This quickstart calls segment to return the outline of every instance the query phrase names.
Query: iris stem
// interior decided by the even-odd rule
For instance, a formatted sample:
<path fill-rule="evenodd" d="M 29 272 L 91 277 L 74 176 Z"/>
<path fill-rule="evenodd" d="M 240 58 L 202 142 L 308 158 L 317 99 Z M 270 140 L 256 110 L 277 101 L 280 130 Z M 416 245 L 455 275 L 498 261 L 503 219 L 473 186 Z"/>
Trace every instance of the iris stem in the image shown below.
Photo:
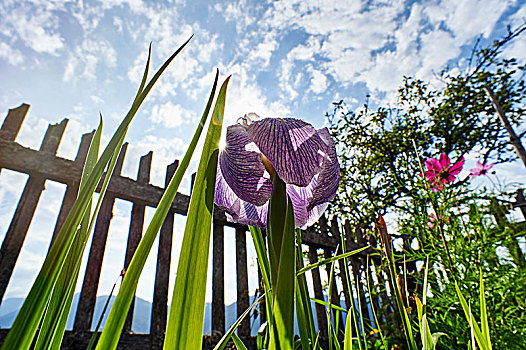
<path fill-rule="evenodd" d="M 294 300 L 296 280 L 296 267 L 295 224 L 292 203 L 286 192 L 286 185 L 274 171 L 273 182 L 273 191 L 270 199 L 267 224 L 271 282 L 273 292 L 272 309 L 273 322 L 270 331 L 270 339 L 269 350 L 280 349 L 293 349 L 294 341 Z"/>

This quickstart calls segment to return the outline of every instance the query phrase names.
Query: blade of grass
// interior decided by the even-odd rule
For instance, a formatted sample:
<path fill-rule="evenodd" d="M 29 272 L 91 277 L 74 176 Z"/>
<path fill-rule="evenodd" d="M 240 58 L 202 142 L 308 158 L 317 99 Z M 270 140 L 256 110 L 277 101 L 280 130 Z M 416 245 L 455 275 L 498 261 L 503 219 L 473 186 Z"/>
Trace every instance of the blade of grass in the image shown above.
<path fill-rule="evenodd" d="M 173 54 L 157 72 L 132 105 L 128 113 L 117 129 L 88 178 L 84 190 L 79 192 L 78 198 L 72 207 L 61 229 L 57 235 L 55 243 L 51 247 L 38 275 L 11 328 L 2 345 L 2 349 L 10 349 L 25 350 L 31 346 L 36 332 L 40 324 L 59 274 L 62 268 L 67 254 L 70 249 L 75 237 L 75 233 L 86 211 L 93 194 L 111 157 L 122 143 L 127 131 L 128 127 L 140 106 L 157 80 L 171 62 L 175 58 L 191 38 Z M 107 176 L 111 176 L 112 169 L 108 169 Z"/>
<path fill-rule="evenodd" d="M 480 302 L 481 332 L 487 347 L 490 350 L 492 349 L 488 323 L 487 314 L 486 301 L 485 296 L 484 283 L 483 278 L 482 271 L 480 268 Z"/>
<path fill-rule="evenodd" d="M 175 197 L 178 188 L 187 169 L 209 113 L 217 83 L 218 73 L 216 71 L 216 76 L 208 102 L 188 148 L 180 164 L 165 191 L 161 199 L 144 235 L 139 244 L 126 272 L 120 288 L 110 312 L 103 331 L 95 349 L 115 349 L 124 325 L 129 308 L 134 297 L 138 281 L 154 242 Z"/>
<path fill-rule="evenodd" d="M 254 245 L 258 260 L 258 262 L 261 272 L 265 289 L 268 291 L 271 289 L 270 280 L 270 270 L 269 272 L 270 267 L 267 255 L 266 254 L 266 250 L 263 237 L 261 231 L 259 227 L 249 226 L 249 230 L 250 230 Z"/>
<path fill-rule="evenodd" d="M 427 286 L 429 258 L 429 256 L 426 260 L 426 265 L 424 277 L 423 296 L 423 304 L 415 294 L 415 299 L 417 307 L 418 319 L 420 331 L 422 342 L 423 350 L 433 350 L 435 347 L 429 326 L 427 319 L 426 310 Z"/>
<path fill-rule="evenodd" d="M 285 214 L 285 221 L 283 227 L 282 240 L 280 248 L 280 252 L 276 283 L 273 287 L 273 302 L 272 311 L 274 319 L 273 322 L 273 331 L 271 331 L 270 349 L 288 349 L 292 347 L 294 343 L 294 302 L 296 278 L 296 268 L 295 227 L 294 214 L 292 202 L 287 195 L 287 208 Z M 276 187 L 274 187 L 273 196 L 276 191 Z M 274 210 L 270 207 L 269 211 Z"/>
<path fill-rule="evenodd" d="M 316 263 L 310 264 L 297 271 L 297 275 L 303 274 L 306 272 L 319 267 L 333 262 L 337 260 L 341 259 L 354 255 L 363 251 L 369 248 L 370 248 L 370 246 L 366 246 L 349 252 L 338 255 L 336 255 L 330 258 L 320 260 Z"/>
<path fill-rule="evenodd" d="M 347 295 L 351 305 L 351 314 L 352 322 L 354 322 L 356 331 L 359 348 L 359 350 L 367 349 L 367 343 L 363 338 L 362 340 L 362 335 L 358 326 L 358 319 L 356 313 L 355 304 L 355 300 L 353 294 L 353 290 L 349 273 L 348 269 L 349 263 L 346 256 L 344 259 L 344 266 L 343 277 L 347 283 L 349 287 L 347 291 L 343 291 L 348 293 Z M 341 241 L 342 253 L 345 254 L 346 252 L 346 235 L 342 234 L 341 236 Z M 360 314 L 361 320 L 363 320 L 361 313 Z M 360 296 L 358 295 L 358 300 L 360 300 Z M 362 331 L 364 329 L 362 323 Z M 357 289 L 358 294 L 359 294 L 359 289 Z"/>
<path fill-rule="evenodd" d="M 340 314 L 336 314 L 335 321 L 335 327 L 332 328 L 332 337 L 334 346 L 336 350 L 340 350 L 341 348 L 339 342 L 338 337 L 336 333 L 336 330 L 338 330 L 339 317 L 338 315 Z"/>
<path fill-rule="evenodd" d="M 303 335 L 308 337 L 309 344 L 313 343 L 316 337 L 316 333 L 313 314 L 312 311 L 306 277 L 304 274 L 300 274 L 296 276 L 298 282 L 296 288 L 296 299 L 299 300 L 299 305 L 297 305 L 297 313 L 299 316 L 299 307 L 303 309 L 301 320 L 298 316 L 298 325 L 302 322 L 307 333 Z M 297 268 L 301 270 L 304 266 L 304 257 L 302 248 L 301 229 L 296 229 Z M 301 346 L 305 349 L 310 349 L 310 345 L 307 347 Z"/>
<path fill-rule="evenodd" d="M 328 330 L 329 345 L 329 349 L 332 350 L 333 346 L 333 333 L 334 333 L 331 314 L 332 306 L 332 290 L 333 286 L 334 276 L 335 261 L 331 262 L 329 278 L 328 299 L 328 307 L 326 312 L 327 316 Z M 336 338 L 336 340 L 336 345 L 338 342 Z M 338 250 L 337 248 L 335 252 Z"/>
<path fill-rule="evenodd" d="M 246 309 L 243 313 L 232 325 L 225 334 L 216 345 L 213 349 L 214 350 L 223 350 L 227 344 L 233 334 L 239 325 L 244 319 L 247 315 L 249 315 L 253 308 L 265 297 L 266 293 L 264 293 L 264 294 L 254 301 L 250 307 Z"/>
<path fill-rule="evenodd" d="M 266 309 L 265 307 L 266 314 L 267 326 L 266 328 L 267 332 L 265 332 L 266 335 L 263 341 L 266 347 L 268 344 L 269 338 L 269 334 L 268 330 L 272 324 L 272 293 L 270 281 L 270 265 L 267 254 L 263 237 L 261 231 L 259 227 L 249 226 L 257 257 L 258 264 L 262 275 L 263 283 L 264 287 L 266 291 L 265 295 Z"/>
<path fill-rule="evenodd" d="M 103 308 L 96 326 L 90 339 L 90 341 L 87 347 L 87 350 L 91 350 L 94 345 L 96 340 L 98 336 L 100 327 L 104 319 L 104 317 L 108 307 L 113 295 L 113 293 L 117 285 L 119 278 L 123 277 L 123 273 L 122 272 L 116 280 L 108 296 Z M 123 272 L 125 271 L 124 269 Z"/>
<path fill-rule="evenodd" d="M 227 88 L 230 76 L 224 82 L 218 95 L 204 144 L 192 193 L 177 271 L 164 345 L 164 349 L 200 349 L 202 345 L 202 334 L 204 318 L 205 297 L 208 266 L 208 259 L 215 190 L 216 175 L 220 140 Z"/>
<path fill-rule="evenodd" d="M 240 350 L 247 350 L 247 348 L 245 345 L 236 333 L 232 333 L 232 339 L 233 339 L 237 349 Z"/>
<path fill-rule="evenodd" d="M 473 316 L 471 312 L 471 306 L 470 303 L 468 307 L 469 309 L 469 318 L 470 332 L 471 338 L 470 336 L 471 344 L 471 348 L 472 350 L 476 350 L 476 347 L 474 335 L 473 320 Z"/>
<path fill-rule="evenodd" d="M 473 316 L 471 312 L 471 309 L 461 292 L 457 282 L 455 282 L 455 286 L 457 294 L 459 298 L 460 303 L 465 314 L 466 318 L 469 323 L 475 338 L 480 348 L 484 350 L 491 350 L 487 346 L 486 342 L 484 341 L 484 337 L 477 323 L 473 320 Z"/>
<path fill-rule="evenodd" d="M 60 347 L 66 326 L 79 273 L 82 255 L 84 250 L 85 242 L 77 238 L 69 252 L 52 293 L 37 339 L 34 349 L 59 349 Z M 103 124 L 102 115 L 99 124 L 91 140 L 83 170 L 79 187 L 79 191 L 83 189 L 87 178 L 93 169 L 97 161 Z M 77 237 L 87 237 L 89 234 L 89 223 L 90 219 L 89 215 L 84 215 Z M 87 207 L 87 214 L 91 213 L 91 200 Z"/>
<path fill-rule="evenodd" d="M 363 312 L 363 308 L 361 302 L 361 297 L 360 293 L 361 287 L 360 289 L 358 278 L 356 278 L 354 282 L 355 286 L 355 290 L 357 291 L 358 309 L 359 316 L 359 324 L 361 327 L 356 329 L 358 334 L 362 332 L 365 332 L 365 328 L 363 320 L 364 320 Z M 361 340 L 361 336 L 359 339 Z M 361 332 L 360 331 L 361 328 Z"/>
<path fill-rule="evenodd" d="M 345 329 L 344 346 L 344 350 L 352 350 L 352 341 L 353 343 L 352 334 L 352 313 L 348 312 L 347 316 Z"/>
<path fill-rule="evenodd" d="M 332 309 L 343 312 L 347 313 L 349 311 L 341 307 L 325 301 L 314 298 L 312 298 L 310 299 L 316 303 L 320 304 Z"/>
<path fill-rule="evenodd" d="M 296 299 L 295 297 L 296 305 L 296 315 L 299 332 L 300 340 L 302 349 L 306 350 L 311 349 L 309 341 L 310 337 L 311 338 L 309 330 L 307 325 L 308 321 L 307 322 L 308 317 L 305 313 L 305 307 L 303 303 L 303 298 L 301 294 L 299 285 L 299 281 L 296 280 Z"/>
<path fill-rule="evenodd" d="M 382 344 L 384 347 L 384 349 L 388 349 L 388 344 L 383 335 L 376 313 L 374 305 L 375 304 L 371 302 L 370 304 L 376 326 L 381 339 Z M 369 292 L 370 298 L 372 294 L 371 292 L 372 290 L 370 286 L 370 274 L 367 274 L 367 288 Z M 369 265 L 370 257 L 368 257 L 367 260 L 367 269 L 369 272 Z"/>
<path fill-rule="evenodd" d="M 392 245 L 390 237 L 387 232 L 387 228 L 383 218 L 380 214 L 376 226 L 380 236 L 384 253 L 388 263 L 388 278 L 390 287 L 395 297 L 396 304 L 406 338 L 408 349 L 417 350 L 417 348 L 408 314 L 402 298 L 400 290 L 398 286 L 394 264 L 394 256 L 392 250 Z"/>

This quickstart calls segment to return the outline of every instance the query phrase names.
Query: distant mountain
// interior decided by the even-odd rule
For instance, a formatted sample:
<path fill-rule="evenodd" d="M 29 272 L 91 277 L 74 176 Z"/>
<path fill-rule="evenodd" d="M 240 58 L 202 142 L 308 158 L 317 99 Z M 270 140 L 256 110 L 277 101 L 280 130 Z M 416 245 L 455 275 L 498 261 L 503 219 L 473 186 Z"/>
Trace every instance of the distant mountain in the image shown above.
<path fill-rule="evenodd" d="M 140 298 L 135 298 L 135 304 L 134 317 L 132 326 L 132 330 L 137 333 L 149 333 L 152 303 Z M 16 316 L 24 301 L 24 298 L 9 298 L 2 301 L 0 308 L 0 328 L 10 328 Z M 108 296 L 98 296 L 97 298 L 92 326 L 92 330 L 94 330 L 102 312 L 105 303 L 106 303 Z M 226 323 L 227 327 L 235 322 L 237 318 L 237 303 L 226 306 L 225 311 Z M 79 294 L 75 294 L 72 302 L 72 306 L 67 323 L 66 329 L 72 330 L 74 321 L 79 298 Z M 211 304 L 206 302 L 205 310 L 204 334 L 209 334 L 211 330 Z M 112 296 L 106 313 L 103 320 L 101 328 L 105 323 L 110 309 L 116 297 Z M 254 327 L 256 333 L 259 326 L 259 321 Z"/>
<path fill-rule="evenodd" d="M 132 329 L 135 333 L 149 333 L 150 325 L 151 309 L 152 303 L 140 298 L 135 298 L 135 308 Z M 24 300 L 23 298 L 10 298 L 3 300 L 0 309 L 0 328 L 10 328 Z M 226 306 L 225 311 L 225 323 L 227 328 L 235 322 L 237 318 L 237 302 Z M 92 326 L 93 331 L 99 319 L 108 296 L 98 296 L 95 308 L 94 318 Z M 66 329 L 71 330 L 73 327 L 76 309 L 78 304 L 79 295 L 75 294 L 72 302 L 72 306 L 67 323 Z M 205 309 L 205 317 L 203 331 L 204 334 L 210 334 L 211 330 L 211 304 L 206 302 Z M 259 317 L 255 320 L 253 316 L 250 319 L 251 331 L 252 335 L 256 335 L 260 325 Z M 110 309 L 116 297 L 112 296 L 108 309 L 104 317 L 101 328 L 104 326 Z M 314 301 L 310 303 L 315 316 Z M 254 296 L 250 296 L 250 302 L 254 300 Z M 314 320 L 317 328 L 316 316 Z M 342 300 L 341 305 L 345 305 Z M 298 331 L 296 325 L 296 332 Z"/>

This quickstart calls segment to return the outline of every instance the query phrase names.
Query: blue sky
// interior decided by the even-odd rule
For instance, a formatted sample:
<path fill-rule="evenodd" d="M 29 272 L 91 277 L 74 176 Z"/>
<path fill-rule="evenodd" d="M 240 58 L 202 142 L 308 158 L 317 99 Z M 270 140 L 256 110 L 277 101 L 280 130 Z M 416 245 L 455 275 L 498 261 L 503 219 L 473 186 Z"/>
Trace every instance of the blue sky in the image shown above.
<path fill-rule="evenodd" d="M 526 20 L 526 2 L 522 0 L 348 1 L 303 0 L 299 1 L 145 1 L 137 0 L 99 1 L 1 0 L 0 5 L 0 113 L 5 115 L 8 110 L 24 102 L 32 105 L 17 141 L 28 147 L 38 148 L 48 123 L 56 123 L 66 116 L 70 120 L 58 154 L 73 159 L 82 134 L 96 128 L 100 111 L 105 119 L 104 137 L 106 141 L 129 108 L 140 80 L 150 41 L 153 47 L 152 70 L 156 68 L 193 33 L 194 38 L 163 76 L 146 101 L 129 131 L 128 140 L 130 144 L 123 174 L 130 177 L 136 177 L 139 157 L 154 150 L 151 183 L 161 186 L 164 182 L 165 166 L 182 155 L 211 88 L 216 67 L 220 69 L 222 79 L 232 74 L 227 97 L 226 124 L 231 124 L 246 113 L 253 112 L 266 117 L 295 116 L 321 127 L 333 101 L 344 99 L 352 109 L 359 107 L 370 93 L 372 104 L 388 104 L 394 102 L 394 94 L 404 75 L 418 77 L 441 87 L 434 74 L 446 65 L 461 69 L 476 39 L 481 35 L 483 44 L 503 36 L 508 25 L 515 27 Z M 64 186 L 48 182 L 27 240 L 13 283 L 9 286 L 7 297 L 24 296 L 37 271 L 33 267 L 42 262 L 42 246 L 49 240 L 64 190 Z M 115 209 L 99 294 L 108 292 L 122 264 L 131 204 L 118 201 Z M 0 239 L 3 239 L 25 180 L 24 176 L 3 170 L 0 176 Z M 138 293 L 144 299 L 151 300 L 154 263 L 151 258 Z M 506 54 L 526 63 L 526 41 L 521 37 L 506 48 Z M 525 180 L 516 163 L 495 168 L 508 180 Z M 227 287 L 235 284 L 233 254 L 227 254 Z M 179 232 L 175 233 L 174 259 L 177 258 L 184 218 L 178 218 Z M 235 301 L 235 289 L 227 288 L 226 303 Z M 233 232 L 227 232 L 225 247 L 233 247 Z M 248 273 L 254 276 L 256 263 L 251 259 Z M 255 279 L 251 279 L 249 289 L 255 290 Z M 188 193 L 188 180 L 180 191 Z M 475 162 L 468 159 L 467 168 Z"/>

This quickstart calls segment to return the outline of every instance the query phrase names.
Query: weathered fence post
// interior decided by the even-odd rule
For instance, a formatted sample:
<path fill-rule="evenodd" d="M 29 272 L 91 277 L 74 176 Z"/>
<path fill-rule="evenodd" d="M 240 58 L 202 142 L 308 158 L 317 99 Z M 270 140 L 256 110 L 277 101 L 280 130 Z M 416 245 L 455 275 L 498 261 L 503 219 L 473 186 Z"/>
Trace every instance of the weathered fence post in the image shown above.
<path fill-rule="evenodd" d="M 45 184 L 46 178 L 40 174 L 30 175 L 16 209 L 0 250 L 0 300 L 2 300 L 26 236 L 28 230 L 33 217 Z M 64 119 L 61 123 L 49 126 L 40 148 L 40 152 L 54 155 L 57 151 L 68 120 Z M 6 135 L 10 137 L 16 136 L 16 133 L 11 133 Z"/>
<path fill-rule="evenodd" d="M 142 236 L 146 206 L 142 203 L 133 203 L 131 215 L 130 225 L 124 264 L 124 270 L 127 270 L 140 241 Z M 150 180 L 150 172 L 153 152 L 151 150 L 149 153 L 141 157 L 137 177 L 137 183 L 141 183 L 148 184 Z M 134 306 L 135 298 L 133 298 L 129 310 L 124 326 L 123 331 L 128 334 L 132 329 Z"/>
<path fill-rule="evenodd" d="M 212 292 L 211 331 L 218 331 L 223 335 L 225 332 L 225 297 L 224 288 L 225 290 L 224 281 L 224 225 L 214 222 L 213 225 L 213 264 L 212 287 Z"/>
<path fill-rule="evenodd" d="M 22 104 L 18 107 L 13 109 L 9 109 L 8 113 L 0 129 L 0 138 L 9 141 L 14 141 L 16 138 L 21 128 L 23 122 L 28 111 L 30 106 L 26 104 Z"/>
<path fill-rule="evenodd" d="M 247 267 L 246 235 L 246 230 L 243 228 L 236 228 L 235 241 L 236 239 L 236 258 L 237 292 L 237 317 L 239 318 L 249 306 L 248 276 Z M 245 337 L 250 335 L 250 327 L 249 318 L 245 318 L 238 328 L 238 334 L 241 338 L 243 336 Z"/>
<path fill-rule="evenodd" d="M 315 306 L 317 318 L 318 329 L 320 333 L 320 336 L 325 338 L 328 337 L 328 326 L 327 319 L 324 306 L 316 302 Z M 318 267 L 311 269 L 311 273 L 313 282 L 314 295 L 316 299 L 324 301 L 323 289 L 322 289 L 320 272 Z M 309 263 L 312 264 L 318 262 L 317 248 L 313 246 L 309 246 Z"/>

